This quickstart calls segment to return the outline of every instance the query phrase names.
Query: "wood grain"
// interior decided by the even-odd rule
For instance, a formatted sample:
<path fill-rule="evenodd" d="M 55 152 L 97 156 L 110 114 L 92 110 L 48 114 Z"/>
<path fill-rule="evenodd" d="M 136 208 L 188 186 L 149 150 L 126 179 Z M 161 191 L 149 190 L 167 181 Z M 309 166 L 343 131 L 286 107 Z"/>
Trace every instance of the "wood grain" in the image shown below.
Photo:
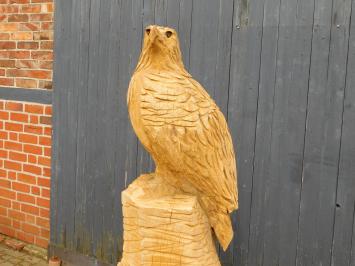
<path fill-rule="evenodd" d="M 118 266 L 149 265 L 206 265 L 216 266 L 220 265 L 214 244 L 208 219 L 205 213 L 201 207 L 196 196 L 184 194 L 180 194 L 178 190 L 153 174 L 139 176 L 122 194 L 124 236 L 123 257 Z"/>

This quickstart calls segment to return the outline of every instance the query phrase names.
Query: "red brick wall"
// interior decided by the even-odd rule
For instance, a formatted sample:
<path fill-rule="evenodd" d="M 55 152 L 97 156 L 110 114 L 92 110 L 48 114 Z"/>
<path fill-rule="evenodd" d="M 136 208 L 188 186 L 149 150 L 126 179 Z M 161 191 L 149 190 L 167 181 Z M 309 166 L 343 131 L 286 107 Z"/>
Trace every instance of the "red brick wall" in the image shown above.
<path fill-rule="evenodd" d="M 49 236 L 50 181 L 51 129 L 51 106 L 27 103 L 0 100 L 0 211 L 0 232 L 27 242 L 33 243 L 43 247 L 47 247 Z"/>
<path fill-rule="evenodd" d="M 12 87 L 35 88 L 44 88 L 51 89 L 52 85 L 53 36 L 53 0 L 0 0 L 0 86 Z"/>
<path fill-rule="evenodd" d="M 51 141 L 51 106 L 24 102 L 7 101 L 2 99 L 0 93 L 0 233 L 8 235 L 46 248 L 49 240 L 50 169 Z M 53 0 L 0 0 L 0 87 L 19 87 L 29 89 L 52 89 L 53 31 Z"/>

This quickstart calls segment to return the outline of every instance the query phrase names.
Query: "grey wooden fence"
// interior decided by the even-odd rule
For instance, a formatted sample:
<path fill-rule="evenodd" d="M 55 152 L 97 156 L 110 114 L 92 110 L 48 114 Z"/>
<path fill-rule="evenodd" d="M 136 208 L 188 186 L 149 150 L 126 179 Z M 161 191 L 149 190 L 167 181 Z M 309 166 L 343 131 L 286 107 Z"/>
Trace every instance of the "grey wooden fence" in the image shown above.
<path fill-rule="evenodd" d="M 144 26 L 150 24 L 168 25 L 178 29 L 186 67 L 208 90 L 228 119 L 238 157 L 240 209 L 233 217 L 235 237 L 227 253 L 220 251 L 222 265 L 336 265 L 355 265 L 355 29 L 355 19 L 351 17 L 355 4 L 353 0 L 131 0 L 56 0 L 55 26 L 54 125 L 51 215 L 51 246 L 90 255 L 107 262 L 115 262 L 122 252 L 122 218 L 120 193 L 136 176 L 153 168 L 151 160 L 137 141 L 128 120 L 126 98 L 128 83 L 140 52 Z"/>

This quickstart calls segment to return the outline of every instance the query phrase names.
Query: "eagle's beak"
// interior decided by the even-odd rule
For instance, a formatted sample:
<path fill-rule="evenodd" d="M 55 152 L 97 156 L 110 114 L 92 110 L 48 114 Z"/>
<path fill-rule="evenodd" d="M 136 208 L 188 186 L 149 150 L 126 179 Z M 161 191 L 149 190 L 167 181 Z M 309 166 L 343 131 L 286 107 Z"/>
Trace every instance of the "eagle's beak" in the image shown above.
<path fill-rule="evenodd" d="M 158 37 L 159 35 L 159 31 L 156 27 L 152 27 L 150 32 L 149 37 L 152 43 L 154 43 Z"/>

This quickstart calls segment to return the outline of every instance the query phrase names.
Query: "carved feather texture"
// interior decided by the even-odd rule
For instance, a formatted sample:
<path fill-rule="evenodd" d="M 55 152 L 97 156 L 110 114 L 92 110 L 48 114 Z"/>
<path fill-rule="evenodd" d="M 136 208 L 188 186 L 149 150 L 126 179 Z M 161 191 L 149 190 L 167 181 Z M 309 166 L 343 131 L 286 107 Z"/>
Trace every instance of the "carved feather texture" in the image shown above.
<path fill-rule="evenodd" d="M 233 236 L 229 213 L 238 208 L 237 181 L 237 174 L 235 156 L 232 141 L 225 118 L 215 103 L 201 85 L 188 74 L 185 69 L 181 69 L 182 62 L 176 62 L 176 68 L 173 55 L 169 61 L 169 50 L 178 49 L 178 40 L 176 35 L 176 47 L 169 45 L 154 48 L 154 44 L 149 46 L 145 43 L 137 70 L 133 75 L 129 86 L 128 97 L 128 104 L 131 121 L 136 134 L 156 163 L 156 174 L 160 175 L 173 185 L 185 192 L 197 195 L 201 205 L 205 211 L 220 243 L 226 249 Z M 151 26 L 158 38 L 165 41 L 163 34 L 167 28 Z M 164 48 L 168 50 L 166 58 L 161 56 Z M 153 62 L 156 57 L 164 63 L 159 66 L 159 62 Z"/>

